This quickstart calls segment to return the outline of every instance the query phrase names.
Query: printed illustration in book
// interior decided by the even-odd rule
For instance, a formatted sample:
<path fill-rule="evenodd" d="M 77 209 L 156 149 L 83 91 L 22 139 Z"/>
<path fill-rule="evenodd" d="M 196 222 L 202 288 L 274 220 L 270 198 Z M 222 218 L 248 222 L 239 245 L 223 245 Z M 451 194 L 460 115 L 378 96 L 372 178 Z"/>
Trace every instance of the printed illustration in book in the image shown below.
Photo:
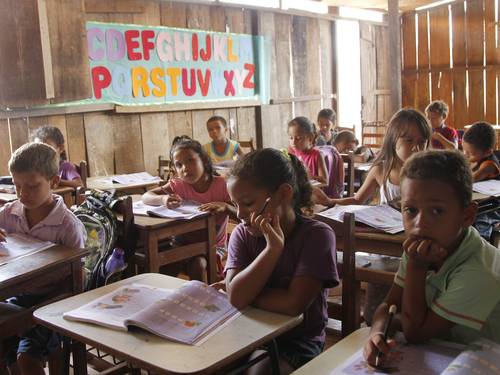
<path fill-rule="evenodd" d="M 196 281 L 188 281 L 181 288 L 173 290 L 162 289 L 140 284 L 132 284 L 124 286 L 77 309 L 68 312 L 63 315 L 65 319 L 89 322 L 120 330 L 127 330 L 132 327 L 138 327 L 164 338 L 188 344 L 198 344 L 221 327 L 227 321 L 239 315 L 239 311 L 231 305 L 226 295 L 203 283 Z"/>
<path fill-rule="evenodd" d="M 468 346 L 437 340 L 421 345 L 415 345 L 407 344 L 402 335 L 397 335 L 396 340 L 398 344 L 388 355 L 383 365 L 378 368 L 371 367 L 364 359 L 361 349 L 329 375 L 388 374 L 436 375 L 467 375 L 471 374 L 492 375 L 500 375 L 500 345 L 486 339 L 480 339 Z"/>

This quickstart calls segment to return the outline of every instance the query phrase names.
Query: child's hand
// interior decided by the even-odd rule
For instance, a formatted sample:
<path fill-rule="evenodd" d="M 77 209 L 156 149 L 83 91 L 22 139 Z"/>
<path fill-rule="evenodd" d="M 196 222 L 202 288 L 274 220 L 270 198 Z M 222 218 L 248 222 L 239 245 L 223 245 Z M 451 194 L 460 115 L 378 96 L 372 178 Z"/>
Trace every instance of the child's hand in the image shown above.
<path fill-rule="evenodd" d="M 0 242 L 6 242 L 7 232 L 5 230 L 1 229 L 0 230 Z"/>
<path fill-rule="evenodd" d="M 421 239 L 410 237 L 405 240 L 403 244 L 403 248 L 406 253 L 410 259 L 416 261 L 420 265 L 427 266 L 430 264 L 438 262 L 444 259 L 447 255 L 447 251 L 434 241 L 427 239 Z"/>
<path fill-rule="evenodd" d="M 225 280 L 221 280 L 221 281 L 216 282 L 210 285 L 213 288 L 219 291 L 223 291 L 226 292 L 226 284 Z"/>
<path fill-rule="evenodd" d="M 284 246 L 284 234 L 280 225 L 279 218 L 278 214 L 273 216 L 272 220 L 270 214 L 260 215 L 256 217 L 254 212 L 251 217 L 251 222 L 253 227 L 259 228 L 261 232 L 264 236 L 266 240 L 268 248 L 274 250 L 281 251 Z"/>
<path fill-rule="evenodd" d="M 180 206 L 182 202 L 182 198 L 179 195 L 175 194 L 170 194 L 163 197 L 162 200 L 163 205 L 164 205 L 169 208 L 175 208 Z"/>
<path fill-rule="evenodd" d="M 379 351 L 386 354 L 396 345 L 395 341 L 391 339 L 386 341 L 383 340 L 384 336 L 382 332 L 373 332 L 370 336 L 367 342 L 364 347 L 363 352 L 364 357 L 368 364 L 375 367 L 376 357 Z M 382 363 L 387 356 L 385 355 L 380 358 Z"/>
<path fill-rule="evenodd" d="M 314 187 L 312 190 L 312 200 L 314 203 L 329 207 L 334 205 L 334 204 L 333 200 L 328 197 L 321 189 Z"/>
<path fill-rule="evenodd" d="M 209 212 L 213 214 L 221 214 L 226 212 L 227 210 L 227 204 L 224 202 L 209 202 L 211 203 L 206 203 L 201 205 L 198 210 Z"/>

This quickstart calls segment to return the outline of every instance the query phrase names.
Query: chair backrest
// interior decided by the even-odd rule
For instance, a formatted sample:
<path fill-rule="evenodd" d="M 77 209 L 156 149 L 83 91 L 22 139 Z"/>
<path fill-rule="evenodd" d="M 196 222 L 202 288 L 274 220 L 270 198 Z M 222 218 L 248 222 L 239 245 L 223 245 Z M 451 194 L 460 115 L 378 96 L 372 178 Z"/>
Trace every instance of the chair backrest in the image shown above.
<path fill-rule="evenodd" d="M 170 160 L 161 155 L 158 158 L 158 176 L 162 178 L 162 180 L 167 181 L 174 175 L 174 172 Z"/>
<path fill-rule="evenodd" d="M 324 145 L 322 146 L 316 146 L 320 151 L 324 157 L 327 169 L 329 176 L 328 186 L 323 189 L 325 193 L 331 198 L 341 198 L 343 194 L 344 188 L 344 163 L 342 158 L 337 150 L 334 146 Z"/>
<path fill-rule="evenodd" d="M 342 336 L 344 337 L 355 330 L 356 324 L 359 324 L 359 311 L 360 306 L 359 297 L 359 282 L 356 281 L 355 276 L 355 218 L 354 213 L 345 213 L 342 223 L 338 221 L 318 215 L 316 215 L 316 219 L 325 223 L 333 229 L 336 237 L 336 245 L 337 251 L 342 251 L 342 263 L 338 264 L 339 273 L 342 279 L 342 306 L 341 310 L 342 328 Z"/>
<path fill-rule="evenodd" d="M 345 182 L 347 196 L 352 197 L 354 194 L 355 168 L 354 161 L 354 156 L 352 152 L 348 154 L 341 154 L 342 159 L 344 164 Z"/>
<path fill-rule="evenodd" d="M 373 148 L 381 148 L 383 143 L 383 139 L 385 135 L 386 129 L 386 123 L 382 121 L 372 121 L 368 122 L 362 121 L 362 145 L 367 146 Z"/>
<path fill-rule="evenodd" d="M 80 163 L 75 165 L 76 169 L 80 176 L 82 181 L 83 187 L 85 188 L 87 187 L 87 183 L 88 173 L 87 165 L 86 161 L 81 160 Z"/>
<path fill-rule="evenodd" d="M 250 152 L 255 151 L 254 143 L 253 142 L 253 138 L 248 139 L 250 140 L 239 140 L 237 141 L 242 149 L 246 153 Z"/>

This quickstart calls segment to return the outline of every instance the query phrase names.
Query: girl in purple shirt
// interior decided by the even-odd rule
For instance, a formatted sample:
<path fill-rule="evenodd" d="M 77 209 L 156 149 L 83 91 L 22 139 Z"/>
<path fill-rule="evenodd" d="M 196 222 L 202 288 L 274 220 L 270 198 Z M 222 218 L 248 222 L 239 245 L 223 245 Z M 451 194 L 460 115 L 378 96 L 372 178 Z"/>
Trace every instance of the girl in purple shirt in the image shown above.
<path fill-rule="evenodd" d="M 249 304 L 271 311 L 294 316 L 303 314 L 303 321 L 299 326 L 278 339 L 281 373 L 288 373 L 304 364 L 319 354 L 323 350 L 327 318 L 327 289 L 338 284 L 335 247 L 335 234 L 329 226 L 302 215 L 302 208 L 311 205 L 311 186 L 308 182 L 306 171 L 297 157 L 272 149 L 261 149 L 245 155 L 237 161 L 228 178 L 228 191 L 237 209 L 237 216 L 241 222 L 231 234 L 228 259 L 226 265 L 226 287 L 231 303 L 241 310 Z M 258 372 L 270 364 L 262 362 L 250 369 Z"/>

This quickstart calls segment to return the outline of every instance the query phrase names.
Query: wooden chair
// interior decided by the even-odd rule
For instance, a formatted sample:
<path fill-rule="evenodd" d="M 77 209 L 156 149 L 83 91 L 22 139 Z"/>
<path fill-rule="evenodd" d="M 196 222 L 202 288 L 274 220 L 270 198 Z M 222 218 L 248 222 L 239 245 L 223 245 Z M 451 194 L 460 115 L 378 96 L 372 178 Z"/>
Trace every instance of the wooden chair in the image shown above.
<path fill-rule="evenodd" d="M 162 178 L 162 180 L 167 181 L 174 175 L 174 172 L 170 160 L 165 158 L 164 156 L 160 155 L 158 158 L 158 176 Z"/>
<path fill-rule="evenodd" d="M 355 171 L 354 156 L 352 152 L 348 154 L 341 154 L 344 163 L 345 175 L 345 182 L 346 192 L 348 197 L 352 197 L 354 195 Z"/>
<path fill-rule="evenodd" d="M 88 173 L 87 165 L 86 161 L 80 161 L 80 163 L 76 165 L 76 169 L 80 176 L 82 181 L 83 187 L 85 188 L 87 187 L 87 183 Z"/>
<path fill-rule="evenodd" d="M 337 265 L 339 271 L 339 275 L 342 279 L 342 296 L 340 305 L 329 298 L 328 305 L 328 313 L 331 318 L 342 320 L 342 338 L 353 332 L 360 323 L 360 283 L 355 280 L 354 273 L 355 265 L 351 262 L 355 261 L 351 255 L 355 253 L 354 214 L 350 213 L 346 213 L 342 222 L 336 221 L 316 214 L 316 218 L 330 226 L 335 231 L 337 252 L 342 252 L 342 261 L 339 261 Z M 339 259 L 341 254 L 337 253 L 337 259 Z"/>
<path fill-rule="evenodd" d="M 248 139 L 250 140 L 239 140 L 237 141 L 242 149 L 246 153 L 250 152 L 255 151 L 254 143 L 253 142 L 253 138 Z"/>
<path fill-rule="evenodd" d="M 385 122 L 381 121 L 372 121 L 368 122 L 362 121 L 362 145 L 372 148 L 380 149 L 382 146 L 384 136 L 387 128 Z"/>

